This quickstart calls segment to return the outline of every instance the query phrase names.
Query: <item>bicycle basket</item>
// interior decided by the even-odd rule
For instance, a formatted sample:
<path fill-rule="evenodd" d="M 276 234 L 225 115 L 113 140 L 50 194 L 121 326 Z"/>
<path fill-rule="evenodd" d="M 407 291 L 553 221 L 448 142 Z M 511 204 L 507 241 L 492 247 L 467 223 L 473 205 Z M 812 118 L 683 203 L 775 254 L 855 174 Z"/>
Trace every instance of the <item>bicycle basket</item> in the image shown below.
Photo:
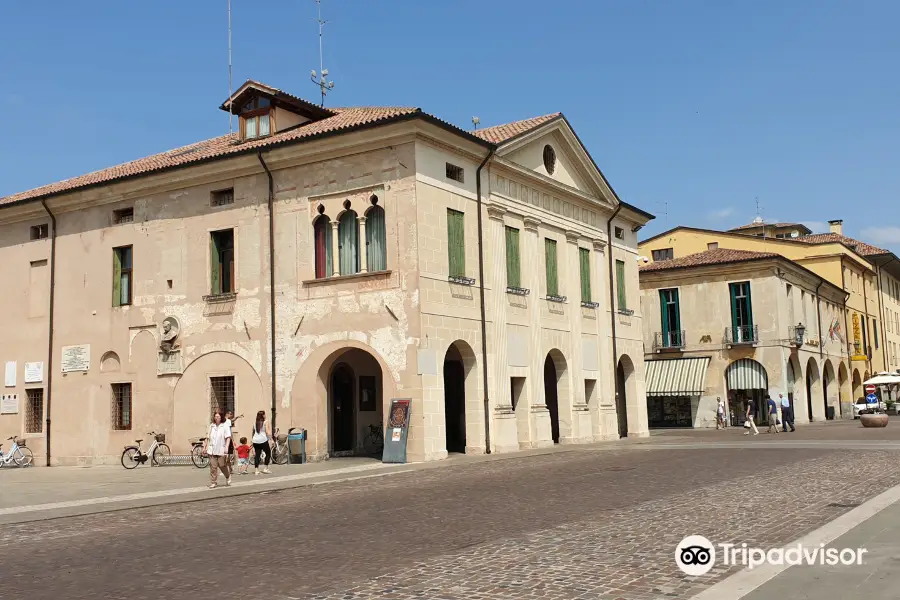
<path fill-rule="evenodd" d="M 166 439 L 166 438 L 165 434 L 156 434 L 155 436 L 155 440 L 160 443 L 165 443 Z"/>
<path fill-rule="evenodd" d="M 277 436 L 277 441 L 282 444 L 283 444 L 287 441 L 288 437 L 288 435 L 287 434 L 279 433 Z"/>
<path fill-rule="evenodd" d="M 26 440 L 23 438 L 17 438 L 15 441 L 16 445 L 23 447 L 26 445 Z"/>

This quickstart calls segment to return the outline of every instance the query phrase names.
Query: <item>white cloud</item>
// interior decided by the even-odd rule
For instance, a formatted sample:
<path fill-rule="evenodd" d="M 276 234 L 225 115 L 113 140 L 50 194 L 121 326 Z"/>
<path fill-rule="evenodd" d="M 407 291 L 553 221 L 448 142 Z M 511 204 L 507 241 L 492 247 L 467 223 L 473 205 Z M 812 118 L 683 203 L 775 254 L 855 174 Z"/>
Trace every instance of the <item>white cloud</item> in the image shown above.
<path fill-rule="evenodd" d="M 732 207 L 725 207 L 720 209 L 712 211 L 709 216 L 715 219 L 719 219 L 719 220 L 727 218 L 731 216 L 735 213 L 735 209 Z"/>
<path fill-rule="evenodd" d="M 826 233 L 830 232 L 830 227 L 827 222 L 813 221 L 805 221 L 800 223 L 809 228 L 814 233 Z"/>
<path fill-rule="evenodd" d="M 868 242 L 876 244 L 900 244 L 900 226 L 887 226 L 885 227 L 877 227 L 867 228 L 862 230 L 862 239 Z"/>

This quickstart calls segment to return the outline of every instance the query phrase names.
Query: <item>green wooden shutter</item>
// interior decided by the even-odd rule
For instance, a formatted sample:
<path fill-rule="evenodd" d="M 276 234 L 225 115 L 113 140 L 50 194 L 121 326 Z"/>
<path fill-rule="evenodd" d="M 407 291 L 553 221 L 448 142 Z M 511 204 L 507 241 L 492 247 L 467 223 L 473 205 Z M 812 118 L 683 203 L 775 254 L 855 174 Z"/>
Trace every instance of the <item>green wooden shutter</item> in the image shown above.
<path fill-rule="evenodd" d="M 627 310 L 627 300 L 625 276 L 625 262 L 617 260 L 616 265 L 617 290 L 618 302 L 618 310 Z"/>
<path fill-rule="evenodd" d="M 326 264 L 324 277 L 332 277 L 334 272 L 333 257 L 333 241 L 332 222 L 328 219 L 325 224 L 325 260 Z"/>
<path fill-rule="evenodd" d="M 668 290 L 659 290 L 659 296 L 661 312 L 661 331 L 663 336 L 664 344 L 667 339 L 667 335 L 670 330 L 670 325 L 668 317 Z"/>
<path fill-rule="evenodd" d="M 737 284 L 731 283 L 729 286 L 730 295 L 731 311 L 731 319 L 733 331 L 734 331 L 733 335 L 736 339 L 737 334 L 736 331 L 738 327 L 737 310 L 737 301 L 736 297 L 737 291 Z"/>
<path fill-rule="evenodd" d="M 449 276 L 454 277 L 465 277 L 465 247 L 464 224 L 464 213 L 450 209 L 448 209 L 447 214 L 448 242 Z"/>
<path fill-rule="evenodd" d="M 216 232 L 210 233 L 210 268 L 211 266 L 210 277 L 211 287 L 210 294 L 218 294 L 222 293 L 221 283 L 221 271 L 220 254 Z"/>
<path fill-rule="evenodd" d="M 506 252 L 507 284 L 508 287 L 521 287 L 520 261 L 519 246 L 519 230 L 511 227 L 506 227 Z"/>
<path fill-rule="evenodd" d="M 754 323 L 753 320 L 752 302 L 751 295 L 751 287 L 749 281 L 742 284 L 745 288 L 746 291 L 745 295 L 746 309 L 750 334 L 752 335 Z"/>
<path fill-rule="evenodd" d="M 678 331 L 680 336 L 680 306 L 679 293 L 678 289 L 672 289 L 671 292 L 673 297 L 675 309 L 675 315 L 674 330 Z"/>
<path fill-rule="evenodd" d="M 386 270 L 386 240 L 385 211 L 379 206 L 374 206 L 367 212 L 366 227 L 366 237 L 367 269 L 370 271 L 381 271 Z"/>
<path fill-rule="evenodd" d="M 355 212 L 351 210 L 344 213 L 341 217 L 339 221 L 338 233 L 339 237 L 339 269 L 340 275 L 350 275 L 358 272 L 358 224 Z"/>
<path fill-rule="evenodd" d="M 121 258 L 118 249 L 113 249 L 113 280 L 112 291 L 113 295 L 112 306 L 121 306 L 121 281 L 122 271 Z"/>
<path fill-rule="evenodd" d="M 583 248 L 579 248 L 580 269 L 581 287 L 581 298 L 582 302 L 592 302 L 590 271 L 590 250 Z"/>
<path fill-rule="evenodd" d="M 545 253 L 546 273 L 547 295 L 558 296 L 557 250 L 556 241 L 545 238 Z"/>

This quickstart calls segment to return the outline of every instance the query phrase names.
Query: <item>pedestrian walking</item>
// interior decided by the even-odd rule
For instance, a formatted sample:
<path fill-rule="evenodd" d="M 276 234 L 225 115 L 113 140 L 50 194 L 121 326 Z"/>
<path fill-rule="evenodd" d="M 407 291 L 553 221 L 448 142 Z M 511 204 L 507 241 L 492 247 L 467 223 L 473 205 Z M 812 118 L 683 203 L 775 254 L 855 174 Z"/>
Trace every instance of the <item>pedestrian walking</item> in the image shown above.
<path fill-rule="evenodd" d="M 754 399 L 750 398 L 747 403 L 747 409 L 745 415 L 745 420 L 744 427 L 748 429 L 744 433 L 744 435 L 749 435 L 752 429 L 753 435 L 759 435 L 759 432 L 754 421 L 754 417 L 756 412 L 756 403 Z"/>
<path fill-rule="evenodd" d="M 258 411 L 254 424 L 253 431 L 252 441 L 255 452 L 254 464 L 255 470 L 255 476 L 260 474 L 259 466 L 263 452 L 265 454 L 265 459 L 263 473 L 270 474 L 269 466 L 272 452 L 270 444 L 271 435 L 264 411 Z"/>
<path fill-rule="evenodd" d="M 768 418 L 768 433 L 778 433 L 778 408 L 776 403 L 769 394 L 766 401 Z"/>
<path fill-rule="evenodd" d="M 249 455 L 252 447 L 246 442 L 248 441 L 246 437 L 241 437 L 239 441 L 240 445 L 235 448 L 238 458 L 238 473 L 244 475 L 248 474 L 249 464 Z"/>
<path fill-rule="evenodd" d="M 781 394 L 779 394 L 780 403 L 782 408 L 782 427 L 784 432 L 788 432 L 788 426 L 790 427 L 790 431 L 792 432 L 796 431 L 794 424 L 794 419 L 793 410 L 790 404 L 790 399 Z"/>
<path fill-rule="evenodd" d="M 233 411 L 228 410 L 225 414 L 225 418 L 224 423 L 229 429 L 231 433 L 234 433 L 234 425 L 238 419 L 242 418 L 244 415 L 234 416 Z M 230 439 L 227 452 L 230 466 L 234 464 L 235 447 L 232 440 Z"/>
<path fill-rule="evenodd" d="M 717 397 L 717 422 L 716 429 L 725 429 L 726 425 L 725 404 L 721 397 Z"/>
<path fill-rule="evenodd" d="M 221 471 L 226 480 L 226 486 L 231 485 L 231 476 L 227 452 L 231 439 L 231 428 L 223 421 L 221 412 L 216 410 L 209 428 L 202 452 L 209 456 L 210 474 L 210 489 L 217 487 L 218 470 Z"/>

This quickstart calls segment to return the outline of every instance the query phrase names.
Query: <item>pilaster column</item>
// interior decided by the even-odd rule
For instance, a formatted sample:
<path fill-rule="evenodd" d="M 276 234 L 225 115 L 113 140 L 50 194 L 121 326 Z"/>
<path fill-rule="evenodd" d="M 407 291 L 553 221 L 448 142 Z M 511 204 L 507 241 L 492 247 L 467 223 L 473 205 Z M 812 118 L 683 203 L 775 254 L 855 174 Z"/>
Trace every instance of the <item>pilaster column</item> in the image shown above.
<path fill-rule="evenodd" d="M 611 276 L 608 272 L 607 242 L 601 238 L 592 240 L 594 263 L 593 268 L 599 288 L 596 293 L 598 322 L 599 382 L 597 407 L 592 414 L 593 433 L 596 441 L 618 439 L 618 425 L 616 419 L 614 381 L 616 370 L 612 355 L 611 309 L 612 305 L 609 286 Z"/>
<path fill-rule="evenodd" d="M 490 322 L 489 336 L 493 377 L 491 394 L 493 398 L 491 410 L 492 434 L 492 443 L 496 452 L 513 451 L 519 450 L 519 441 L 517 431 L 517 419 L 512 407 L 508 364 L 507 341 L 507 309 L 505 247 L 505 228 L 504 217 L 507 212 L 504 208 L 492 205 L 487 207 L 490 246 L 488 280 L 490 284 Z"/>
<path fill-rule="evenodd" d="M 542 343 L 541 308 L 541 294 L 543 271 L 541 258 L 542 250 L 539 230 L 540 220 L 525 216 L 524 221 L 525 234 L 524 239 L 524 252 L 522 264 L 531 265 L 521 273 L 526 280 L 530 291 L 528 307 L 530 338 L 530 364 L 528 382 L 529 396 L 529 446 L 534 447 L 553 446 L 550 422 L 549 411 L 546 405 L 544 386 L 544 359 Z"/>
<path fill-rule="evenodd" d="M 563 273 L 566 289 L 564 294 L 570 301 L 568 315 L 570 334 L 570 352 L 569 387 L 571 391 L 569 401 L 560 407 L 561 442 L 576 440 L 583 437 L 589 437 L 589 432 L 580 431 L 577 412 L 583 414 L 585 406 L 584 389 L 582 323 L 579 243 L 579 233 L 574 231 L 565 231 L 567 245 L 563 254 Z"/>
<path fill-rule="evenodd" d="M 339 249 L 338 230 L 339 224 L 336 220 L 331 222 L 332 228 L 332 263 L 331 267 L 333 276 L 340 276 L 339 265 Z"/>
<path fill-rule="evenodd" d="M 367 273 L 367 255 L 366 232 L 366 217 L 363 216 L 358 217 L 359 229 L 359 243 L 358 243 L 360 254 L 360 273 Z"/>

